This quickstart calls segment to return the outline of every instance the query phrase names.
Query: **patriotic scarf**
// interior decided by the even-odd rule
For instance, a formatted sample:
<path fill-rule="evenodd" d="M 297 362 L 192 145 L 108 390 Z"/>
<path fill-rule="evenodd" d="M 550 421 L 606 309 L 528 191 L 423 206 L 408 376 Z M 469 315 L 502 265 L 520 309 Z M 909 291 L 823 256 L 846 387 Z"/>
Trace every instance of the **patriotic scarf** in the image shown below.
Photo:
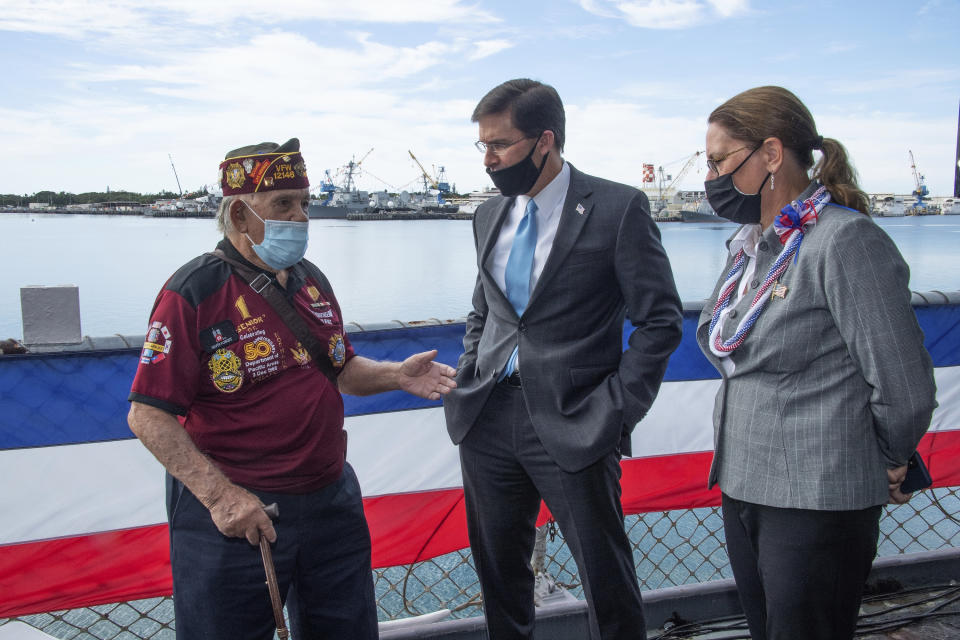
<path fill-rule="evenodd" d="M 822 184 L 810 197 L 802 201 L 796 200 L 784 207 L 774 221 L 774 227 L 783 248 L 771 267 L 734 334 L 727 340 L 720 339 L 723 323 L 720 316 L 729 305 L 738 280 L 746 263 L 744 249 L 740 249 L 734 258 L 734 264 L 726 276 L 714 308 L 709 330 L 710 339 L 709 344 L 711 352 L 719 358 L 726 357 L 741 345 L 764 309 L 770 297 L 768 291 L 787 269 L 791 258 L 797 259 L 800 245 L 808 226 L 815 224 L 822 209 L 830 200 L 830 195 Z"/>

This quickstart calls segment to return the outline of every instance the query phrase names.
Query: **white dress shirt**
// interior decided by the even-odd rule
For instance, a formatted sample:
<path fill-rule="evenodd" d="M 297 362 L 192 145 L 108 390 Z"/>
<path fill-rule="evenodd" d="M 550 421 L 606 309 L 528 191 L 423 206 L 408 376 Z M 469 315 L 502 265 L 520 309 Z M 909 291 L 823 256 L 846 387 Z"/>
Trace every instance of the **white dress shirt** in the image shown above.
<path fill-rule="evenodd" d="M 570 182 L 570 167 L 564 162 L 560 172 L 533 199 L 536 204 L 537 238 L 530 284 L 530 290 L 532 294 L 547 260 L 555 238 Z M 502 291 L 506 292 L 505 277 L 505 270 L 516 232 L 530 198 L 524 194 L 516 198 L 501 227 L 498 239 L 485 264 L 486 267 Z"/>

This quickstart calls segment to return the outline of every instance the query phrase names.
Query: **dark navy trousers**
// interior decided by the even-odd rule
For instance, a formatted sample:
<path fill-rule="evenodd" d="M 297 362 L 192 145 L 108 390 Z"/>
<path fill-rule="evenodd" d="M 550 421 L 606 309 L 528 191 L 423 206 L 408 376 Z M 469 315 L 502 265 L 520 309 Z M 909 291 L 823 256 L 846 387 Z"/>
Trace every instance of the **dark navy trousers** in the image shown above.
<path fill-rule="evenodd" d="M 851 511 L 824 511 L 771 507 L 736 500 L 724 494 L 721 499 L 727 549 L 741 602 L 753 640 L 847 640 L 853 638 L 864 586 L 876 554 L 881 506 Z"/>
<path fill-rule="evenodd" d="M 253 491 L 265 504 L 278 503 L 280 516 L 274 524 L 278 536 L 271 552 L 282 597 L 286 598 L 291 633 L 296 640 L 377 639 L 377 619 L 371 565 L 371 545 L 356 475 L 348 464 L 339 480 L 317 492 L 299 495 Z M 275 623 L 260 550 L 243 538 L 226 538 L 216 528 L 207 509 L 179 481 L 167 475 L 167 503 L 170 526 L 175 624 L 178 640 L 268 640 L 274 637 Z"/>

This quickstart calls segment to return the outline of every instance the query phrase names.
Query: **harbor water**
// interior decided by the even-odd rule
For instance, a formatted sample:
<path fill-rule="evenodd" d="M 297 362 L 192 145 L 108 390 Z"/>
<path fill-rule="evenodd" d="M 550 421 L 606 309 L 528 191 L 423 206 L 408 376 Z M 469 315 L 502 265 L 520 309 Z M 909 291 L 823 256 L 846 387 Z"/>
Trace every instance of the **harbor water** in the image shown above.
<path fill-rule="evenodd" d="M 19 288 L 28 285 L 78 285 L 83 335 L 142 334 L 154 300 L 167 278 L 184 262 L 213 248 L 220 236 L 213 220 L 127 216 L 26 213 L 1 213 L 0 228 L 4 238 L 0 284 L 0 338 L 22 338 Z M 308 257 L 327 274 L 339 299 L 346 320 L 360 324 L 397 320 L 404 321 L 463 318 L 469 310 L 476 269 L 471 222 L 458 220 L 376 221 L 311 220 Z M 916 291 L 960 289 L 960 216 L 925 216 L 876 219 L 897 244 L 911 269 L 911 288 Z M 724 265 L 724 241 L 736 227 L 730 224 L 668 222 L 659 225 L 683 301 L 705 299 Z"/>

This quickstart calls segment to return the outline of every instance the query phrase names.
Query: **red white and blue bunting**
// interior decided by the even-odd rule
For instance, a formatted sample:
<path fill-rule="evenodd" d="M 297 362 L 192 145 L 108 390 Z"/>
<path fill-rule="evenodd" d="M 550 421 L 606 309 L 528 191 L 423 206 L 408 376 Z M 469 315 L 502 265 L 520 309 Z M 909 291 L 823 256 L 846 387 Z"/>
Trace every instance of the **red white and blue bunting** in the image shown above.
<path fill-rule="evenodd" d="M 0 357 L 0 512 L 0 618 L 171 594 L 168 536 L 164 506 L 164 470 L 126 427 L 127 395 L 140 350 L 122 352 Z M 345 396 L 350 460 L 360 480 L 373 546 L 374 568 L 409 564 L 468 547 L 459 457 L 447 434 L 441 405 L 397 392 L 360 398 Z M 632 437 L 635 457 L 622 460 L 622 501 L 625 514 L 715 506 L 721 501 L 717 488 L 707 491 L 707 475 L 713 453 L 712 408 L 720 376 L 699 350 L 694 337 L 699 310 L 684 312 L 684 340 L 671 358 L 657 400 Z M 938 405 L 929 430 L 919 447 L 937 487 L 960 486 L 960 304 L 915 307 L 935 369 Z M 454 364 L 462 351 L 463 323 L 408 329 L 350 333 L 358 354 L 383 360 L 438 347 L 441 361 Z M 625 342 L 633 328 L 628 321 L 623 329 Z"/>

